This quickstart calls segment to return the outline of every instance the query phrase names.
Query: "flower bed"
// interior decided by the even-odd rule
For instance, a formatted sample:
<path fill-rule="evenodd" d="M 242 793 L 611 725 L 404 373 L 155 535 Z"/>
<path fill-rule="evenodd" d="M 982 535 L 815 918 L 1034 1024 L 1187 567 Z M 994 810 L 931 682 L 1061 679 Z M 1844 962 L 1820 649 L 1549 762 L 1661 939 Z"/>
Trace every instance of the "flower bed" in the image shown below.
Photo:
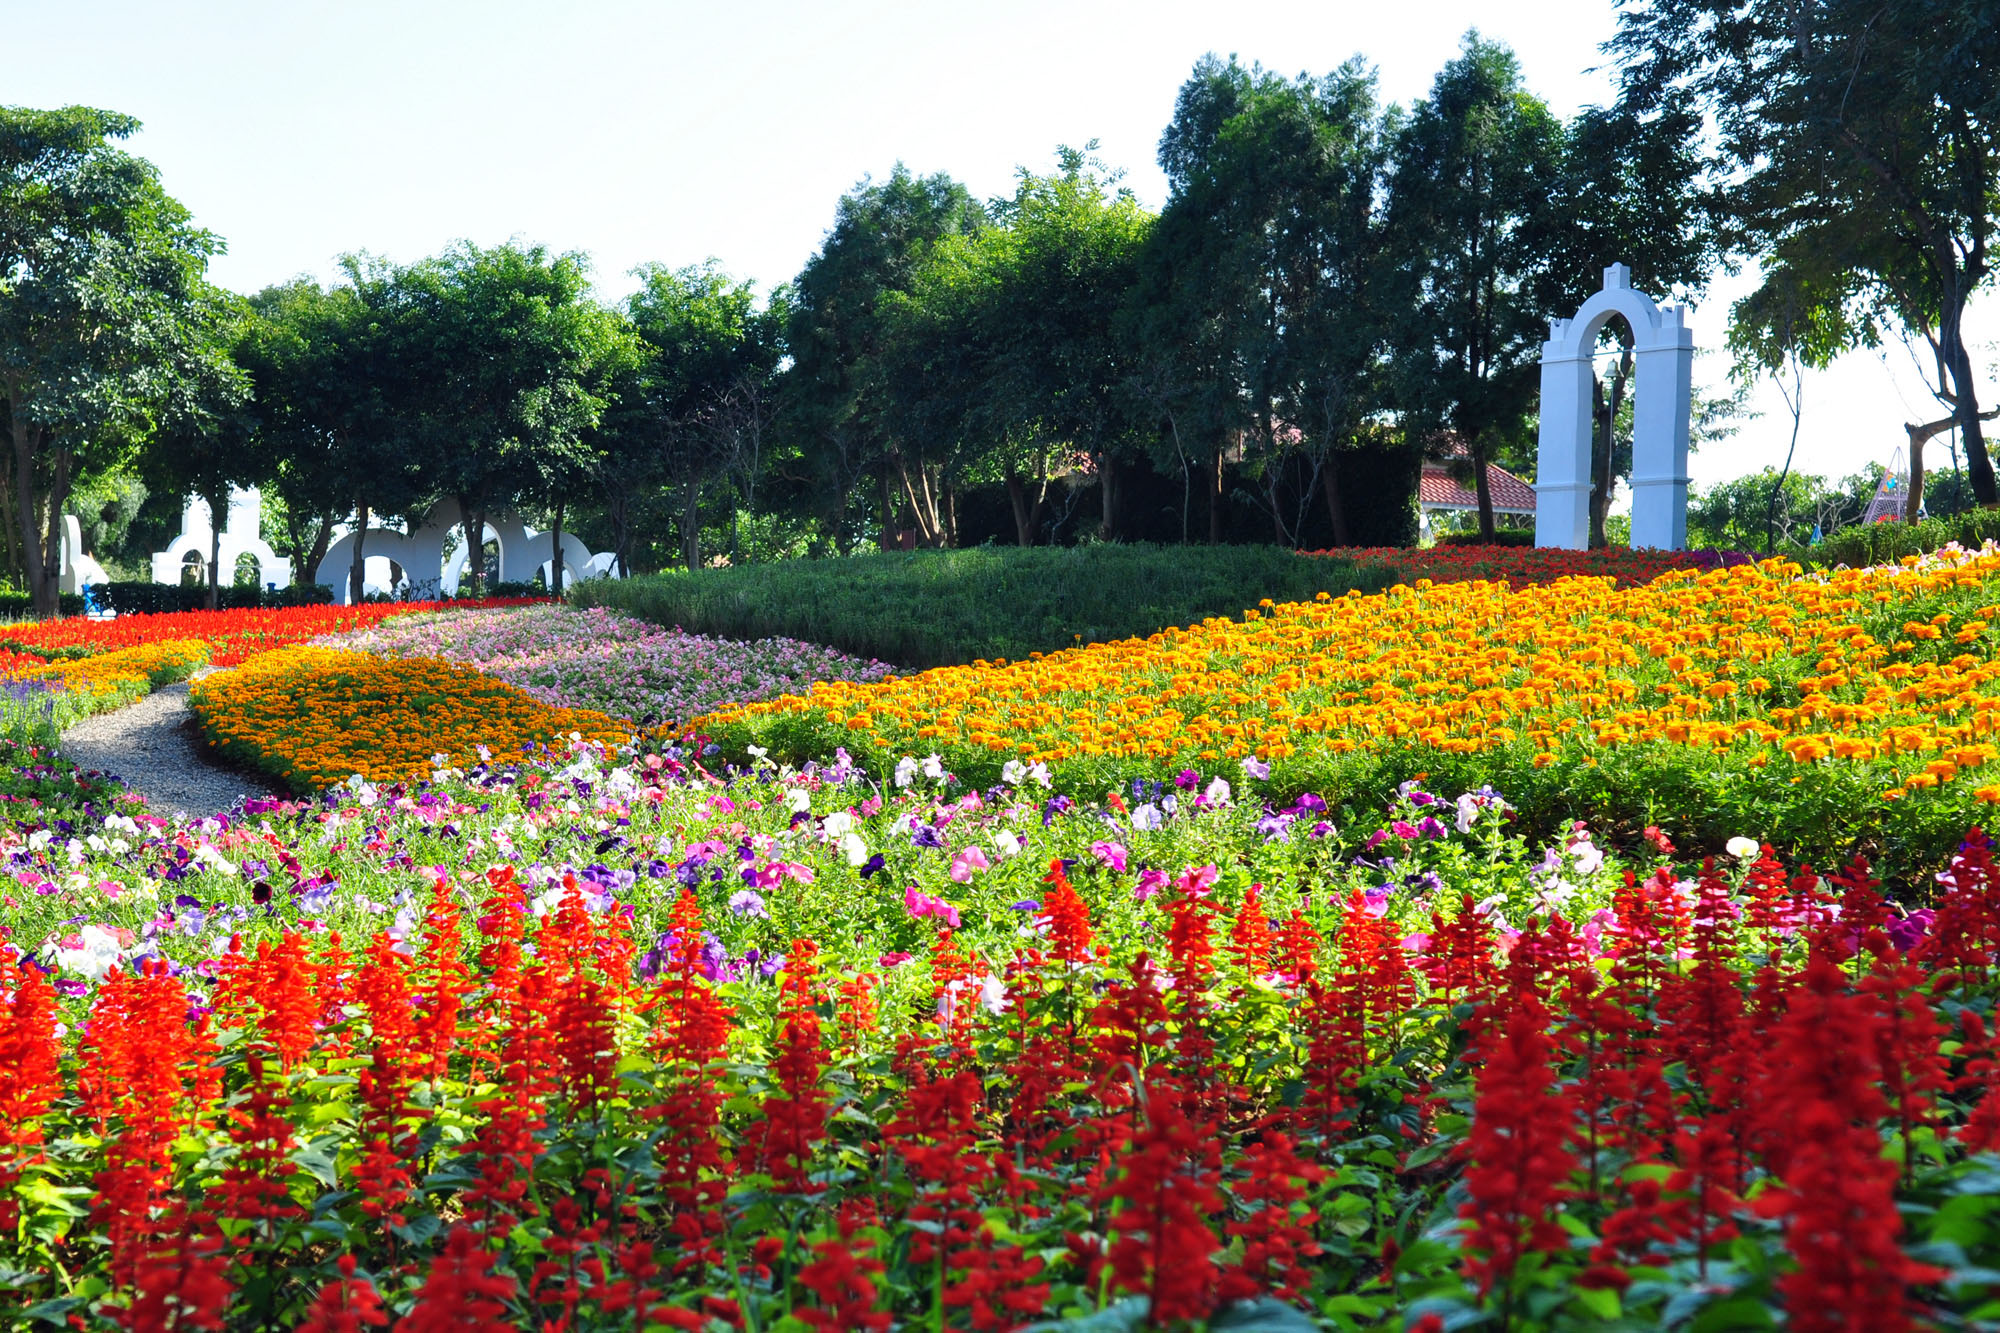
<path fill-rule="evenodd" d="M 1857 864 L 1822 879 L 1745 840 L 1708 870 L 1670 864 L 1665 835 L 1624 866 L 1572 831 L 1546 849 L 1522 843 L 1499 792 L 1404 793 L 1366 822 L 1335 830 L 1310 800 L 1271 807 L 1213 769 L 1080 806 L 1034 783 L 973 793 L 918 761 L 874 784 L 845 764 L 714 780 L 677 755 L 607 766 L 584 753 L 520 771 L 479 765 L 429 786 L 355 786 L 309 804 L 260 803 L 230 824 L 113 820 L 97 844 L 1 836 L 17 886 L 0 903 L 26 963 L 0 962 L 0 1253 L 21 1302 L 88 1326 L 139 1325 L 168 1309 L 186 1326 L 359 1327 L 389 1316 L 415 1327 L 1003 1328 L 1105 1312 L 1093 1326 L 1340 1329 L 1838 1326 L 1890 1329 L 1977 1319 L 2000 1249 L 1987 1215 L 2000 1115 L 1990 1006 L 2000 989 L 2000 876 L 1976 831 L 1942 871 L 1934 903 L 1905 916 Z"/>
<path fill-rule="evenodd" d="M 199 639 L 209 644 L 215 665 L 230 666 L 256 653 L 327 635 L 378 624 L 392 617 L 421 611 L 526 605 L 536 599 L 514 598 L 449 602 L 370 603 L 353 606 L 312 605 L 294 607 L 129 615 L 107 620 L 74 617 L 6 627 L 0 635 L 0 650 L 49 657 L 67 648 L 100 652 L 166 640 Z"/>
<path fill-rule="evenodd" d="M 1504 785 L 1530 817 L 1546 825 L 1577 812 L 1625 826 L 1673 822 L 1710 847 L 1751 817 L 1815 858 L 1843 855 L 1866 836 L 1886 855 L 1918 861 L 1943 855 L 1981 802 L 2000 801 L 1994 738 L 2000 727 L 2000 553 L 1809 577 L 1781 563 L 1675 575 L 1623 591 L 1604 579 L 1571 579 L 1520 589 L 1476 582 L 1278 606 L 1140 640 L 1093 646 L 1011 665 L 944 668 L 879 684 L 818 684 L 806 694 L 719 711 L 695 724 L 738 755 L 754 744 L 795 759 L 844 744 L 879 768 L 905 753 L 934 750 L 971 781 L 992 782 L 1010 765 L 1045 762 L 1066 790 L 1090 793 L 1165 768 L 1266 760 L 1278 789 L 1364 798 L 1422 771 L 1451 786 Z"/>
<path fill-rule="evenodd" d="M 389 660 L 326 648 L 294 647 L 261 654 L 234 670 L 197 682 L 190 703 L 204 737 L 228 760 L 248 765 L 305 791 L 359 776 L 379 780 L 397 780 L 441 764 L 470 763 L 481 749 L 516 753 L 577 734 L 598 743 L 620 744 L 628 737 L 628 727 L 590 710 L 550 708 L 513 687 L 456 664 L 433 659 Z"/>
<path fill-rule="evenodd" d="M 1388 566 L 1410 581 L 1421 578 L 1439 584 L 1479 580 L 1504 581 L 1517 588 L 1574 576 L 1611 578 L 1621 587 L 1639 586 L 1669 572 L 1684 570 L 1705 571 L 1753 562 L 1754 557 L 1738 552 L 1639 549 L 1612 547 L 1578 551 L 1549 548 L 1458 545 L 1439 545 L 1427 548 L 1363 547 L 1334 548 L 1309 553 L 1351 561 L 1359 567 Z"/>
<path fill-rule="evenodd" d="M 602 608 L 576 611 L 551 604 L 506 611 L 409 616 L 321 642 L 390 657 L 424 656 L 462 662 L 556 707 L 585 708 L 649 724 L 680 722 L 720 707 L 800 691 L 819 681 L 877 681 L 889 674 L 890 667 L 785 638 L 742 642 L 665 630 Z"/>
<path fill-rule="evenodd" d="M 199 640 L 161 640 L 83 657 L 71 657 L 47 663 L 38 658 L 23 658 L 0 675 L 0 731 L 19 742 L 52 746 L 61 731 L 81 718 L 125 707 L 162 685 L 184 680 L 209 661 L 209 647 Z"/>

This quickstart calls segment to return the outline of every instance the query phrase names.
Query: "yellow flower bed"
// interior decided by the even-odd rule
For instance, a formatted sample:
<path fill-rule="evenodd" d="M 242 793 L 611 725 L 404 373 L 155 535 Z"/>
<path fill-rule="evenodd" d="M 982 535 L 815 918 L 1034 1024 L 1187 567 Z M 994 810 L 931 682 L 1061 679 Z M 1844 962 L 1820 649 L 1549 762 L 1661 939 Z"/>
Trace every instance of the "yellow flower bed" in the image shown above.
<path fill-rule="evenodd" d="M 496 757 L 520 753 L 527 743 L 565 746 L 572 733 L 605 745 L 623 744 L 632 732 L 626 724 L 595 711 L 549 707 L 511 686 L 454 663 L 425 658 L 391 660 L 333 649 L 294 647 L 255 656 L 236 669 L 202 679 L 191 691 L 192 708 L 209 743 L 226 755 L 306 789 L 328 786 L 358 774 L 372 781 L 400 780 L 431 767 L 433 755 L 444 754 L 457 767 L 476 763 L 478 746 L 489 747 Z"/>
<path fill-rule="evenodd" d="M 58 682 L 79 714 L 105 712 L 130 704 L 162 685 L 183 680 L 210 661 L 209 645 L 199 640 L 164 640 L 82 658 L 52 662 L 46 666 L 16 673 L 23 678 Z"/>
<path fill-rule="evenodd" d="M 1418 746 L 1449 757 L 1505 748 L 1532 765 L 1592 763 L 1622 747 L 1656 741 L 1729 755 L 1729 769 L 1864 764 L 1885 798 L 1955 783 L 1980 800 L 2000 801 L 1995 739 L 2000 736 L 2000 555 L 1989 553 L 1809 577 L 1785 562 L 1668 576 L 1626 591 L 1599 577 L 1520 588 L 1484 582 L 1415 587 L 1262 609 L 1137 640 L 1089 646 L 1012 664 L 944 668 L 876 684 L 819 683 L 809 693 L 717 711 L 692 724 L 732 744 L 844 733 L 874 755 L 941 752 L 971 767 L 981 755 L 1156 774 L 1175 765 Z"/>

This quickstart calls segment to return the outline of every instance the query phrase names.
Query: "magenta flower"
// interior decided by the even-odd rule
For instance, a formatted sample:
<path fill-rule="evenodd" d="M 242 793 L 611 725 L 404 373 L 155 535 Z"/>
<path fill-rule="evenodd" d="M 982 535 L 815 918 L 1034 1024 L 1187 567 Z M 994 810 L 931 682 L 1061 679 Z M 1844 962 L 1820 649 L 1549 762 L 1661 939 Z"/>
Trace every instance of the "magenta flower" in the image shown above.
<path fill-rule="evenodd" d="M 1091 849 L 1094 855 L 1117 872 L 1122 873 L 1127 869 L 1127 850 L 1123 844 L 1113 841 L 1098 841 L 1093 843 Z"/>
<path fill-rule="evenodd" d="M 954 882 L 963 884 L 971 880 L 975 873 L 989 869 L 991 864 L 985 852 L 979 846 L 971 846 L 962 850 L 954 856 L 949 875 Z"/>
<path fill-rule="evenodd" d="M 1219 870 L 1215 865 L 1211 864 L 1198 868 L 1189 868 L 1175 882 L 1177 888 L 1188 896 L 1198 898 L 1206 897 L 1219 877 Z"/>
<path fill-rule="evenodd" d="M 914 886 L 907 886 L 904 895 L 906 909 L 913 918 L 934 918 L 953 928 L 960 926 L 960 917 L 955 907 L 943 900 L 922 892 Z"/>

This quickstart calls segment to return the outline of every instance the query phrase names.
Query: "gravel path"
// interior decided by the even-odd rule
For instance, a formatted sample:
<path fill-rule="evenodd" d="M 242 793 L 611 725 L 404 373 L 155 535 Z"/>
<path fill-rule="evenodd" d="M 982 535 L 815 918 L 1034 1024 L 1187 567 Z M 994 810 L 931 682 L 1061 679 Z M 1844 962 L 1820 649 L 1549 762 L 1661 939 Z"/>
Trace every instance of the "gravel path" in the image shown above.
<path fill-rule="evenodd" d="M 207 757 L 188 709 L 189 685 L 185 682 L 160 688 L 132 706 L 86 719 L 64 733 L 60 750 L 79 767 L 110 772 L 145 799 L 151 812 L 165 816 L 178 812 L 198 816 L 229 810 L 245 797 L 282 794 L 263 778 L 221 767 Z M 208 675 L 212 668 L 195 674 Z"/>

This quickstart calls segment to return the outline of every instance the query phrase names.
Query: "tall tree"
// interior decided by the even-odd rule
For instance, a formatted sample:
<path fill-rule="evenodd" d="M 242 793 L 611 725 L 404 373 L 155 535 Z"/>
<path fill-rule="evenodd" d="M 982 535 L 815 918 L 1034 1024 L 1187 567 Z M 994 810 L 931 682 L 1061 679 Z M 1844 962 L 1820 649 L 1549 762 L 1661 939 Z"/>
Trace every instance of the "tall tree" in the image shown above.
<path fill-rule="evenodd" d="M 887 181 L 864 180 L 839 201 L 833 228 L 794 282 L 785 345 L 793 363 L 784 377 L 783 409 L 791 431 L 805 442 L 802 463 L 817 497 L 823 544 L 848 550 L 850 498 L 871 478 L 882 496 L 884 538 L 890 524 L 892 462 L 879 359 L 887 333 L 884 293 L 906 290 L 929 248 L 944 236 L 978 231 L 986 222 L 984 211 L 963 186 L 942 174 L 919 178 L 898 162 Z"/>
<path fill-rule="evenodd" d="M 1522 84 L 1517 61 L 1507 48 L 1467 35 L 1460 56 L 1445 67 L 1397 137 L 1388 226 L 1401 251 L 1410 289 L 1409 316 L 1395 333 L 1407 419 L 1417 432 L 1448 431 L 1465 447 L 1479 504 L 1480 533 L 1490 539 L 1495 527 L 1486 467 L 1507 445 L 1523 439 L 1536 392 L 1535 367 L 1554 300 L 1549 239 L 1556 218 L 1551 205 L 1562 170 L 1562 124 Z"/>
<path fill-rule="evenodd" d="M 754 477 L 761 466 L 763 438 L 770 414 L 770 380 L 780 356 L 783 309 L 759 310 L 751 283 L 730 278 L 714 261 L 677 270 L 655 264 L 640 267 L 641 289 L 628 299 L 625 313 L 638 340 L 637 373 L 623 378 L 617 417 L 633 447 L 651 454 L 662 480 L 678 494 L 682 560 L 689 569 L 701 568 L 701 513 L 704 490 L 719 479 Z"/>
<path fill-rule="evenodd" d="M 401 379 L 390 327 L 393 314 L 393 269 L 359 255 L 344 260 L 347 282 L 325 289 L 307 280 L 267 289 L 251 299 L 253 316 L 237 346 L 237 356 L 255 386 L 251 409 L 268 479 L 282 499 L 296 582 L 311 582 L 330 544 L 335 523 L 351 515 L 358 533 L 348 572 L 350 600 L 362 598 L 368 529 L 373 518 L 403 514 L 419 505 L 429 480 L 393 408 Z M 415 582 L 437 577 L 412 570 Z"/>
<path fill-rule="evenodd" d="M 43 617 L 58 613 L 62 511 L 78 476 L 119 465 L 153 431 L 172 384 L 227 355 L 203 313 L 201 278 L 209 258 L 222 247 L 218 238 L 193 226 L 188 212 L 162 190 L 152 165 L 114 145 L 139 129 L 132 117 L 80 106 L 50 111 L 0 107 L 0 385 L 12 447 L 14 508 L 34 610 Z"/>
<path fill-rule="evenodd" d="M 1630 107 L 1586 108 L 1566 127 L 1552 211 L 1562 222 L 1547 232 L 1553 314 L 1573 309 L 1598 290 L 1604 266 L 1625 262 L 1639 291 L 1690 297 L 1701 291 L 1719 256 L 1721 236 L 1711 197 L 1703 187 L 1705 160 L 1700 151 L 1701 118 L 1687 98 L 1640 113 Z M 1591 546 L 1605 546 L 1605 524 L 1619 479 L 1631 472 L 1631 440 L 1621 435 L 1617 424 L 1627 417 L 1635 365 L 1635 332 L 1621 317 L 1605 327 L 1599 345 L 1609 344 L 1613 360 L 1594 374 L 1590 518 Z"/>
<path fill-rule="evenodd" d="M 1096 145 L 1059 149 L 1053 173 L 1018 172 L 1015 194 L 991 205 L 993 223 L 981 232 L 941 237 L 916 272 L 910 291 L 885 297 L 894 315 L 884 377 L 895 409 L 894 454 L 900 485 L 928 543 L 955 541 L 950 506 L 943 493 L 952 480 L 945 458 L 977 478 L 1005 481 L 1019 545 L 1037 543 L 1055 469 L 1063 455 L 1089 461 L 1099 479 L 1103 535 L 1116 534 L 1118 460 L 1134 430 L 1130 401 L 1123 389 L 1130 360 L 1119 323 L 1135 282 L 1136 260 L 1152 219 L 1090 154 Z"/>
<path fill-rule="evenodd" d="M 607 315 L 591 300 L 585 259 L 577 254 L 551 255 L 544 247 L 508 243 L 488 249 L 462 242 L 438 256 L 393 274 L 392 338 L 397 378 L 394 409 L 416 454 L 433 466 L 438 492 L 454 497 L 460 505 L 474 595 L 485 589 L 484 529 L 490 509 L 538 491 L 538 455 L 582 453 L 582 437 L 604 407 L 597 368 L 613 337 Z"/>
<path fill-rule="evenodd" d="M 1227 373 L 1208 416 L 1213 424 L 1230 418 L 1276 540 L 1296 545 L 1315 492 L 1322 494 L 1337 541 L 1346 541 L 1347 522 L 1331 451 L 1362 447 L 1364 421 L 1382 408 L 1383 234 L 1379 210 L 1390 125 L 1376 101 L 1374 74 L 1357 58 L 1325 76 L 1290 79 L 1209 56 L 1184 85 L 1159 152 L 1172 189 L 1158 229 L 1160 261 L 1173 279 L 1167 307 L 1190 318 L 1216 345 L 1198 358 Z M 1287 490 L 1294 468 L 1303 473 L 1293 495 Z"/>
<path fill-rule="evenodd" d="M 1872 340 L 1881 325 L 1899 326 L 1930 348 L 1936 376 L 1933 392 L 1948 407 L 1965 449 L 1967 475 L 1981 505 L 2000 505 L 1979 402 L 1978 375 L 1963 329 L 1967 304 L 1992 276 L 1991 245 L 2000 210 L 2000 45 L 1994 41 L 1996 14 L 1989 0 L 1904 0 L 1891 4 L 1845 0 L 1620 0 L 1619 29 L 1609 47 L 1621 61 L 1624 101 L 1643 111 L 1689 95 L 1716 121 L 1715 188 L 1734 214 L 1736 248 L 1757 258 L 1768 281 L 1790 292 L 1809 291 L 1835 308 L 1819 325 L 1840 319 L 1856 342 Z M 1738 319 L 1787 310 L 1789 300 L 1773 299 L 1737 311 Z"/>
<path fill-rule="evenodd" d="M 201 336 L 214 351 L 190 364 L 166 386 L 156 428 L 139 460 L 140 473 L 150 488 L 180 496 L 197 495 L 209 506 L 211 534 L 205 603 L 208 609 L 217 609 L 222 585 L 221 540 L 233 487 L 263 481 L 268 464 L 250 412 L 251 381 L 233 355 L 253 320 L 246 301 L 203 283 L 197 299 Z"/>

